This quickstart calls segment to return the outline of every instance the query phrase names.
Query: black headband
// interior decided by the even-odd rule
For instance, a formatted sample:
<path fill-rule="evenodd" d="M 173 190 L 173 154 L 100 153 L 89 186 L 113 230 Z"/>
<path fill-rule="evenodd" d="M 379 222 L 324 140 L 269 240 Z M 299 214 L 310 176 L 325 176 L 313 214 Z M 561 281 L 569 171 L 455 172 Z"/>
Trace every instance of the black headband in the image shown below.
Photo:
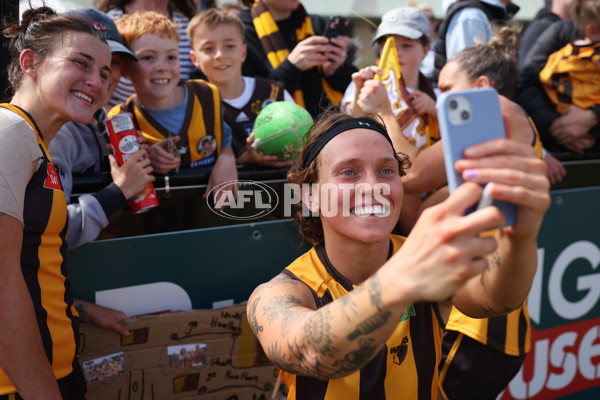
<path fill-rule="evenodd" d="M 356 118 L 347 120 L 336 125 L 328 131 L 317 138 L 305 151 L 302 160 L 302 167 L 305 168 L 317 157 L 327 143 L 339 134 L 352 129 L 369 129 L 380 133 L 385 137 L 393 148 L 393 144 L 391 139 L 387 132 L 378 124 L 373 123 L 372 119 L 364 118 Z"/>

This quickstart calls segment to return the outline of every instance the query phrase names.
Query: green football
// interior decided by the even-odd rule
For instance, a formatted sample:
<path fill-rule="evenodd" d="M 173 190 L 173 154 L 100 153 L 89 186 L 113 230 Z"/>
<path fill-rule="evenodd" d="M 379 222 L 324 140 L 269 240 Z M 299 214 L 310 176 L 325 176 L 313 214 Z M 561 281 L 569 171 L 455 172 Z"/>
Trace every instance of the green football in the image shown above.
<path fill-rule="evenodd" d="M 306 138 L 305 135 L 313 124 L 313 120 L 310 114 L 303 108 L 297 104 L 283 101 L 278 101 L 268 105 L 260 112 L 255 121 L 253 129 L 254 133 L 254 142 L 253 147 L 265 155 L 276 155 L 281 160 L 288 160 L 294 158 L 299 155 Z"/>

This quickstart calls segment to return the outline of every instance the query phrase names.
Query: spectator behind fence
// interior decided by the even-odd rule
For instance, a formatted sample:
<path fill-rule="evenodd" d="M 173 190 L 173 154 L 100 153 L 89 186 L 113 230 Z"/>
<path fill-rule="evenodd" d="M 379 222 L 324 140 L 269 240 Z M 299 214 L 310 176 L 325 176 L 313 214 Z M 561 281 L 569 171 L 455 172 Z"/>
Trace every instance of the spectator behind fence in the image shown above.
<path fill-rule="evenodd" d="M 493 37 L 492 24 L 500 24 L 510 19 L 519 10 L 518 6 L 508 0 L 460 0 L 450 4 L 439 27 L 438 32 L 439 37 L 436 45 L 434 66 L 433 81 L 437 82 L 440 71 L 446 62 L 457 52 L 465 48 L 476 44 L 476 40 L 487 42 Z"/>
<path fill-rule="evenodd" d="M 357 70 L 352 64 L 354 50 L 349 36 L 339 36 L 329 39 L 323 36 L 327 25 L 327 20 L 321 16 L 309 14 L 298 0 L 259 0 L 255 2 L 251 0 L 245 0 L 244 4 L 252 8 L 240 12 L 240 18 L 246 27 L 246 43 L 248 47 L 248 54 L 242 68 L 243 75 L 264 77 L 283 82 L 287 90 L 293 95 L 295 102 L 305 108 L 314 118 L 331 103 L 339 104 L 344 91 L 351 80 L 351 74 Z"/>
<path fill-rule="evenodd" d="M 131 79 L 137 94 L 129 98 L 127 102 L 114 107 L 108 115 L 115 115 L 124 111 L 134 114 L 137 127 L 148 140 L 150 157 L 154 171 L 165 174 L 176 168 L 210 167 L 211 171 L 205 195 L 207 197 L 212 188 L 223 183 L 237 181 L 237 173 L 234 154 L 231 147 L 231 129 L 223 122 L 221 98 L 215 86 L 202 80 L 191 80 L 179 82 L 178 47 L 178 35 L 171 21 L 163 15 L 149 11 L 141 11 L 126 15 L 116 23 L 120 33 L 137 57 L 140 62 L 127 62 L 124 73 Z M 221 189 L 237 191 L 237 186 L 232 183 Z"/>
<path fill-rule="evenodd" d="M 569 114 L 574 107 L 583 110 L 591 110 L 598 116 L 600 115 L 600 0 L 580 0 L 575 3 L 575 14 L 576 28 L 585 38 L 570 43 L 550 56 L 545 66 L 540 73 L 540 81 L 546 93 L 558 112 L 562 115 Z M 600 145 L 596 145 L 600 132 L 593 131 L 579 136 L 570 135 L 567 131 L 556 132 L 554 137 L 557 142 L 572 151 L 579 152 L 591 148 L 600 149 Z"/>
<path fill-rule="evenodd" d="M 534 18 L 528 25 L 522 36 L 518 52 L 518 64 L 519 68 L 521 70 L 523 61 L 540 35 L 553 23 L 560 20 L 570 20 L 572 16 L 574 7 L 575 0 L 551 0 L 548 5 L 546 5 L 541 9 L 539 11 Z"/>
<path fill-rule="evenodd" d="M 561 115 L 542 87 L 539 74 L 546 65 L 551 54 L 558 51 L 565 46 L 583 36 L 578 35 L 573 21 L 561 20 L 551 24 L 540 36 L 520 64 L 520 77 L 517 89 L 517 102 L 524 108 L 534 121 L 544 145 L 549 151 L 563 153 L 572 151 L 577 153 L 586 152 L 598 152 L 597 143 L 591 149 L 589 136 L 594 137 L 600 136 L 600 120 L 595 108 L 582 108 L 575 106 L 570 107 Z"/>
<path fill-rule="evenodd" d="M 225 121 L 232 129 L 232 146 L 238 164 L 257 164 L 276 167 L 288 165 L 292 162 L 277 161 L 277 156 L 269 156 L 261 154 L 251 146 L 253 142 L 251 135 L 256 118 L 263 108 L 274 101 L 294 101 L 281 82 L 261 77 L 248 77 L 242 75 L 242 64 L 248 52 L 244 41 L 244 26 L 238 17 L 229 11 L 219 8 L 213 8 L 201 12 L 193 18 L 188 26 L 188 34 L 192 48 L 191 58 L 196 67 L 205 73 L 209 81 L 217 87 L 223 99 Z"/>
<path fill-rule="evenodd" d="M 67 203 L 60 181 L 46 148 L 64 123 L 71 121 L 87 124 L 106 97 L 110 73 L 110 50 L 103 37 L 87 20 L 74 16 L 59 16 L 47 6 L 24 11 L 21 22 L 7 27 L 3 32 L 10 41 L 9 80 L 14 94 L 9 104 L 0 104 L 0 219 L 0 302 L 2 309 L 0 316 L 0 399 L 80 400 L 86 398 L 86 383 L 76 357 L 79 341 L 78 317 L 75 311 L 66 272 Z"/>
<path fill-rule="evenodd" d="M 186 29 L 190 19 L 196 14 L 197 10 L 196 0 L 164 0 L 160 1 L 150 0 L 95 0 L 98 5 L 98 9 L 104 12 L 111 18 L 115 20 L 122 18 L 125 14 L 132 14 L 138 11 L 154 11 L 168 17 L 173 23 L 180 37 L 179 46 L 180 79 L 184 80 L 198 74 L 198 72 L 191 61 L 190 54 L 191 47 L 186 33 Z M 130 80 L 125 77 L 121 77 L 119 84 L 111 97 L 109 104 L 111 107 L 118 104 L 126 102 L 129 97 L 136 92 Z"/>

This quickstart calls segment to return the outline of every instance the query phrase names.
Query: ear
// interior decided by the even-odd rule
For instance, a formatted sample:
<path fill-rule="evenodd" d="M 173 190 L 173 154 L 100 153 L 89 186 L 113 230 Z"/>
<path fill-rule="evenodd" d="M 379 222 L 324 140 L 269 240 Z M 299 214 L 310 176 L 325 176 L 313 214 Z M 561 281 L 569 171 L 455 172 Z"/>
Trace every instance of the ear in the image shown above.
<path fill-rule="evenodd" d="M 431 48 L 431 43 L 428 43 L 428 44 L 424 46 L 424 54 L 421 61 L 423 61 L 425 59 Z"/>
<path fill-rule="evenodd" d="M 317 184 L 313 188 L 313 185 L 302 185 L 301 193 L 302 201 L 311 212 L 312 213 L 317 213 L 320 211 L 319 202 L 319 192 Z"/>
<path fill-rule="evenodd" d="M 244 62 L 246 60 L 247 54 L 247 46 L 244 42 L 243 47 L 243 58 L 242 62 Z"/>
<path fill-rule="evenodd" d="M 191 48 L 189 52 L 191 60 L 194 66 L 199 70 L 201 70 L 199 66 L 197 64 L 198 61 L 197 61 L 194 50 L 192 49 Z"/>
<path fill-rule="evenodd" d="M 479 88 L 487 87 L 491 87 L 492 86 L 490 81 L 488 77 L 484 75 L 480 75 L 474 82 L 475 86 Z"/>
<path fill-rule="evenodd" d="M 26 49 L 21 52 L 19 61 L 21 70 L 27 75 L 33 78 L 37 78 L 37 69 L 36 67 L 40 61 L 40 56 L 31 49 Z"/>

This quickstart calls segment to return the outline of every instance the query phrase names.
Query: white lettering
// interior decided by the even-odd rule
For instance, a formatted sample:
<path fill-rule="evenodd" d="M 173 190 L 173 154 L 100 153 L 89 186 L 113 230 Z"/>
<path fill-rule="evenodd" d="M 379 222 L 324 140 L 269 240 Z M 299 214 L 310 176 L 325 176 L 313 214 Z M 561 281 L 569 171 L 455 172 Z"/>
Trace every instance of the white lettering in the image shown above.
<path fill-rule="evenodd" d="M 600 377 L 600 365 L 596 365 L 592 364 L 592 358 L 600 355 L 600 344 L 593 344 L 600 338 L 598 326 L 594 326 L 584 335 L 580 344 L 578 356 L 579 364 L 579 369 L 581 373 L 586 379 L 593 380 Z"/>
<path fill-rule="evenodd" d="M 551 271 L 548 283 L 548 295 L 550 303 L 557 315 L 567 320 L 574 320 L 584 316 L 594 308 L 600 298 L 600 274 L 578 276 L 576 289 L 579 291 L 587 291 L 587 293 L 581 300 L 572 302 L 564 296 L 562 284 L 565 273 L 573 261 L 581 258 L 588 261 L 594 270 L 600 263 L 600 250 L 595 244 L 588 241 L 580 241 L 572 244 L 562 251 L 556 260 Z"/>
<path fill-rule="evenodd" d="M 577 333 L 573 332 L 565 332 L 558 337 L 552 344 L 550 352 L 550 364 L 556 367 L 562 367 L 564 373 L 560 374 L 550 373 L 547 385 L 548 389 L 558 390 L 568 386 L 575 376 L 577 371 L 577 360 L 574 354 L 565 352 L 565 347 L 571 346 L 575 345 L 577 338 Z"/>

